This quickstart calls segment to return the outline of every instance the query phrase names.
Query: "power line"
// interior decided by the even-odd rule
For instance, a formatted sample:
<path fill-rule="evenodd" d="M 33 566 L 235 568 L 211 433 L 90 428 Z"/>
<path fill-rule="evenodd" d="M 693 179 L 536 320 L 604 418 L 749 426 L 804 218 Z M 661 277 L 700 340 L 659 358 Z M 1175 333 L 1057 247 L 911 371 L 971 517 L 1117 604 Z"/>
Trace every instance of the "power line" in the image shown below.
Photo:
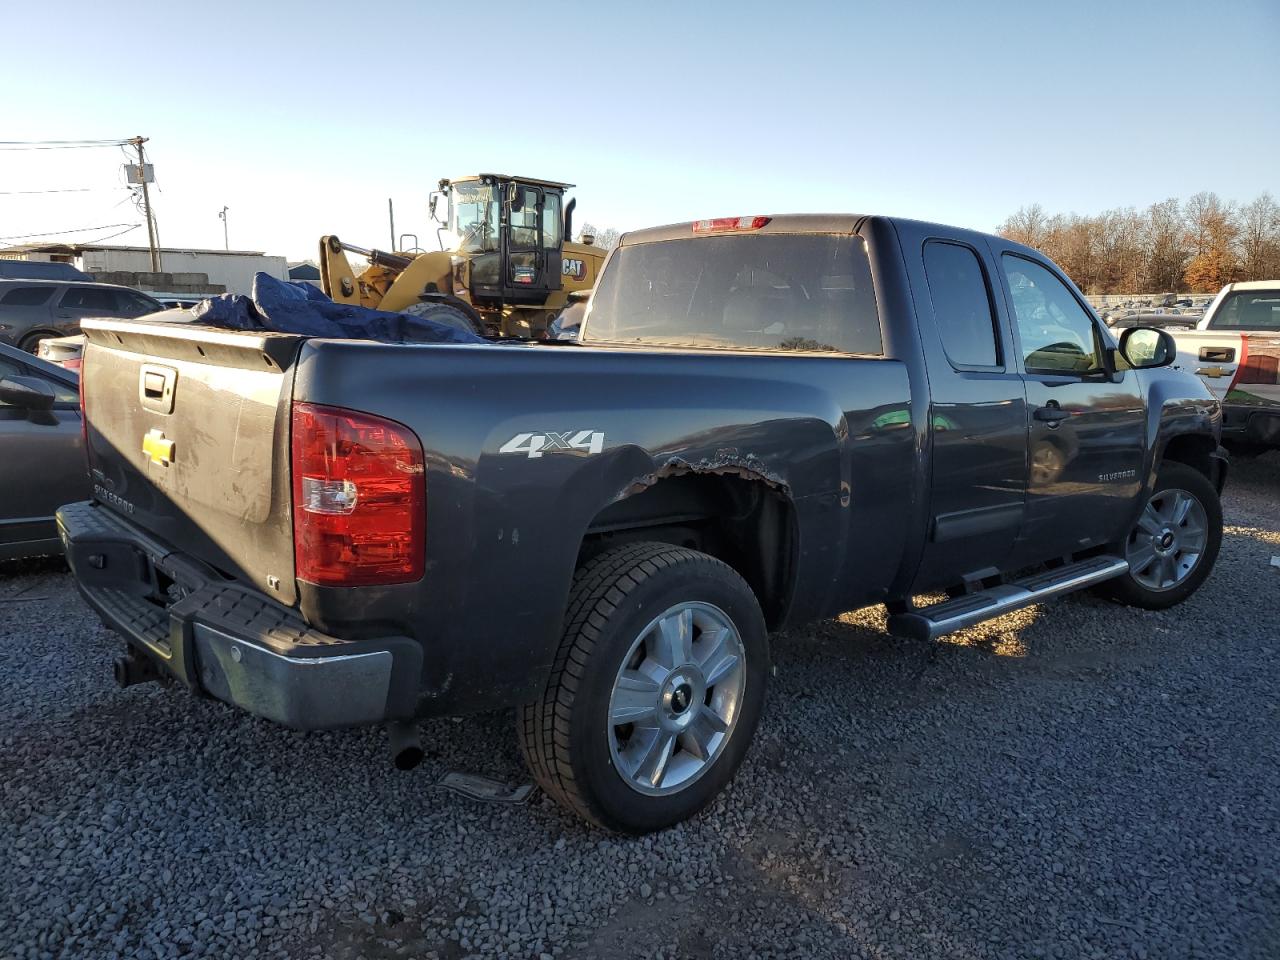
<path fill-rule="evenodd" d="M 141 228 L 141 224 L 135 224 L 125 229 L 111 234 L 91 239 L 93 240 L 84 241 L 84 245 L 89 245 L 97 243 L 123 235 Z"/>
<path fill-rule="evenodd" d="M 90 188 L 68 188 L 28 190 L 0 191 L 0 195 L 22 195 L 53 194 L 79 192 L 89 192 L 101 190 L 111 190 L 118 189 L 118 187 L 92 187 Z"/>
<path fill-rule="evenodd" d="M 43 150 L 74 149 L 95 148 L 116 146 L 129 142 L 123 139 L 112 140 L 56 140 L 34 141 L 0 141 L 0 151 Z"/>
<path fill-rule="evenodd" d="M 124 223 L 111 224 L 61 230 L 40 232 L 22 235 L 0 236 L 0 239 L 11 240 L 45 236 L 56 236 L 64 234 L 83 232 L 88 232 L 119 227 L 134 227 L 139 226 Z"/>

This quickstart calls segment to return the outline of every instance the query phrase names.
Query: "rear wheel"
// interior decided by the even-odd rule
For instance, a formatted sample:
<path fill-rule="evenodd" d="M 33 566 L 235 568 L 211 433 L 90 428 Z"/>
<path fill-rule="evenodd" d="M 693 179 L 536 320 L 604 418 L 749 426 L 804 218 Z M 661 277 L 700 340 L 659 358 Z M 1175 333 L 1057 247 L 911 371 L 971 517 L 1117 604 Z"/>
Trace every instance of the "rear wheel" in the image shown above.
<path fill-rule="evenodd" d="M 597 824 L 621 832 L 642 833 L 666 827 L 694 814 L 713 799 L 737 771 L 751 739 L 763 705 L 768 659 L 766 628 L 754 594 L 738 574 L 720 561 L 696 551 L 655 543 L 638 543 L 605 551 L 582 566 L 576 575 L 566 616 L 566 630 L 544 696 L 521 710 L 518 732 L 525 758 L 538 784 L 557 801 Z"/>
<path fill-rule="evenodd" d="M 1104 590 L 1123 603 L 1148 609 L 1164 609 L 1179 603 L 1195 592 L 1211 572 L 1220 548 L 1222 533 L 1222 515 L 1218 495 L 1211 482 L 1197 470 L 1181 463 L 1168 462 L 1161 469 L 1154 489 L 1137 523 L 1124 543 L 1124 554 L 1130 565 L 1129 573 L 1106 584 Z"/>
<path fill-rule="evenodd" d="M 444 325 L 459 330 L 483 336 L 485 332 L 477 317 L 469 314 L 460 308 L 451 304 L 436 302 L 419 302 L 411 305 L 401 312 Z"/>
<path fill-rule="evenodd" d="M 35 355 L 38 352 L 39 344 L 42 340 L 58 336 L 59 334 L 38 332 L 29 334 L 18 340 L 18 347 L 25 352 Z"/>

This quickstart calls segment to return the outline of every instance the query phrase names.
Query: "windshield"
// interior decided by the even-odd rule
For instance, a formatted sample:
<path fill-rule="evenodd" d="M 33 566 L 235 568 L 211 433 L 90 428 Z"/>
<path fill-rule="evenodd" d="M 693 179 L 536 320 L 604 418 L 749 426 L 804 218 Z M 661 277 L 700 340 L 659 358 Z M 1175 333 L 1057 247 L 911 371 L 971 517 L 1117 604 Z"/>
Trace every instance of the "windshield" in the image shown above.
<path fill-rule="evenodd" d="M 766 234 L 680 239 L 623 246 L 615 251 L 593 297 L 584 340 L 727 348 L 881 354 L 881 337 L 868 260 L 861 239 L 846 235 L 808 234 Z"/>
<path fill-rule="evenodd" d="M 455 240 L 454 249 L 460 252 L 472 253 L 494 251 L 498 250 L 498 210 L 495 187 L 479 182 L 453 183 L 450 198 L 451 221 L 449 229 Z"/>
<path fill-rule="evenodd" d="M 1280 331 L 1280 290 L 1261 290 L 1249 292 L 1236 292 L 1229 295 L 1214 314 L 1209 324 L 1209 329 L 1231 329 Z"/>

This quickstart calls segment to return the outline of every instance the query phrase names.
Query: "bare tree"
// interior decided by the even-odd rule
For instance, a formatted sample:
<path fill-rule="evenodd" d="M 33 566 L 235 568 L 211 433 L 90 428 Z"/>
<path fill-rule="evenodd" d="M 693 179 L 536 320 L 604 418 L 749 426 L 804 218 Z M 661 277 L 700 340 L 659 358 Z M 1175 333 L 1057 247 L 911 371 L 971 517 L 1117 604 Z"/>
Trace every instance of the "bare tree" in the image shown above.
<path fill-rule="evenodd" d="M 620 230 L 610 227 L 597 227 L 588 223 L 584 223 L 579 234 L 579 240 L 586 236 L 594 237 L 593 245 L 607 252 L 617 246 L 621 236 Z"/>
<path fill-rule="evenodd" d="M 1147 213 L 1144 243 L 1148 264 L 1147 274 L 1148 288 L 1145 292 L 1175 291 L 1180 284 L 1190 255 L 1185 242 L 1185 230 L 1179 203 L 1175 197 L 1149 206 Z"/>
<path fill-rule="evenodd" d="M 1029 207 L 1020 208 L 1016 213 L 1009 217 L 999 229 L 1001 235 L 1016 242 L 1039 249 L 1044 242 L 1047 223 L 1047 218 L 1042 207 L 1038 204 L 1034 204 Z"/>
<path fill-rule="evenodd" d="M 1241 277 L 1246 280 L 1272 279 L 1280 276 L 1280 207 L 1269 193 L 1264 193 L 1239 210 L 1239 242 L 1241 254 Z"/>

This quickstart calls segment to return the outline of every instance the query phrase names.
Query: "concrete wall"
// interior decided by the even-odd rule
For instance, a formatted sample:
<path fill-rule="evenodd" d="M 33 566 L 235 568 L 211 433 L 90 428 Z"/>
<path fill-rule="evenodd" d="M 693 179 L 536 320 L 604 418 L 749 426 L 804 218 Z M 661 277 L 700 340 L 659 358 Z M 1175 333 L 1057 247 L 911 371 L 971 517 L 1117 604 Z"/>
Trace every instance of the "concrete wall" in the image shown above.
<path fill-rule="evenodd" d="M 161 256 L 161 272 L 169 274 L 204 274 L 207 278 L 206 283 L 224 287 L 228 293 L 250 294 L 253 276 L 257 272 L 263 272 L 283 281 L 288 279 L 286 257 L 230 252 L 165 250 Z M 77 256 L 76 265 L 85 272 L 100 276 L 110 273 L 151 273 L 150 255 L 147 250 L 118 250 L 109 248 L 101 250 L 86 250 Z"/>

